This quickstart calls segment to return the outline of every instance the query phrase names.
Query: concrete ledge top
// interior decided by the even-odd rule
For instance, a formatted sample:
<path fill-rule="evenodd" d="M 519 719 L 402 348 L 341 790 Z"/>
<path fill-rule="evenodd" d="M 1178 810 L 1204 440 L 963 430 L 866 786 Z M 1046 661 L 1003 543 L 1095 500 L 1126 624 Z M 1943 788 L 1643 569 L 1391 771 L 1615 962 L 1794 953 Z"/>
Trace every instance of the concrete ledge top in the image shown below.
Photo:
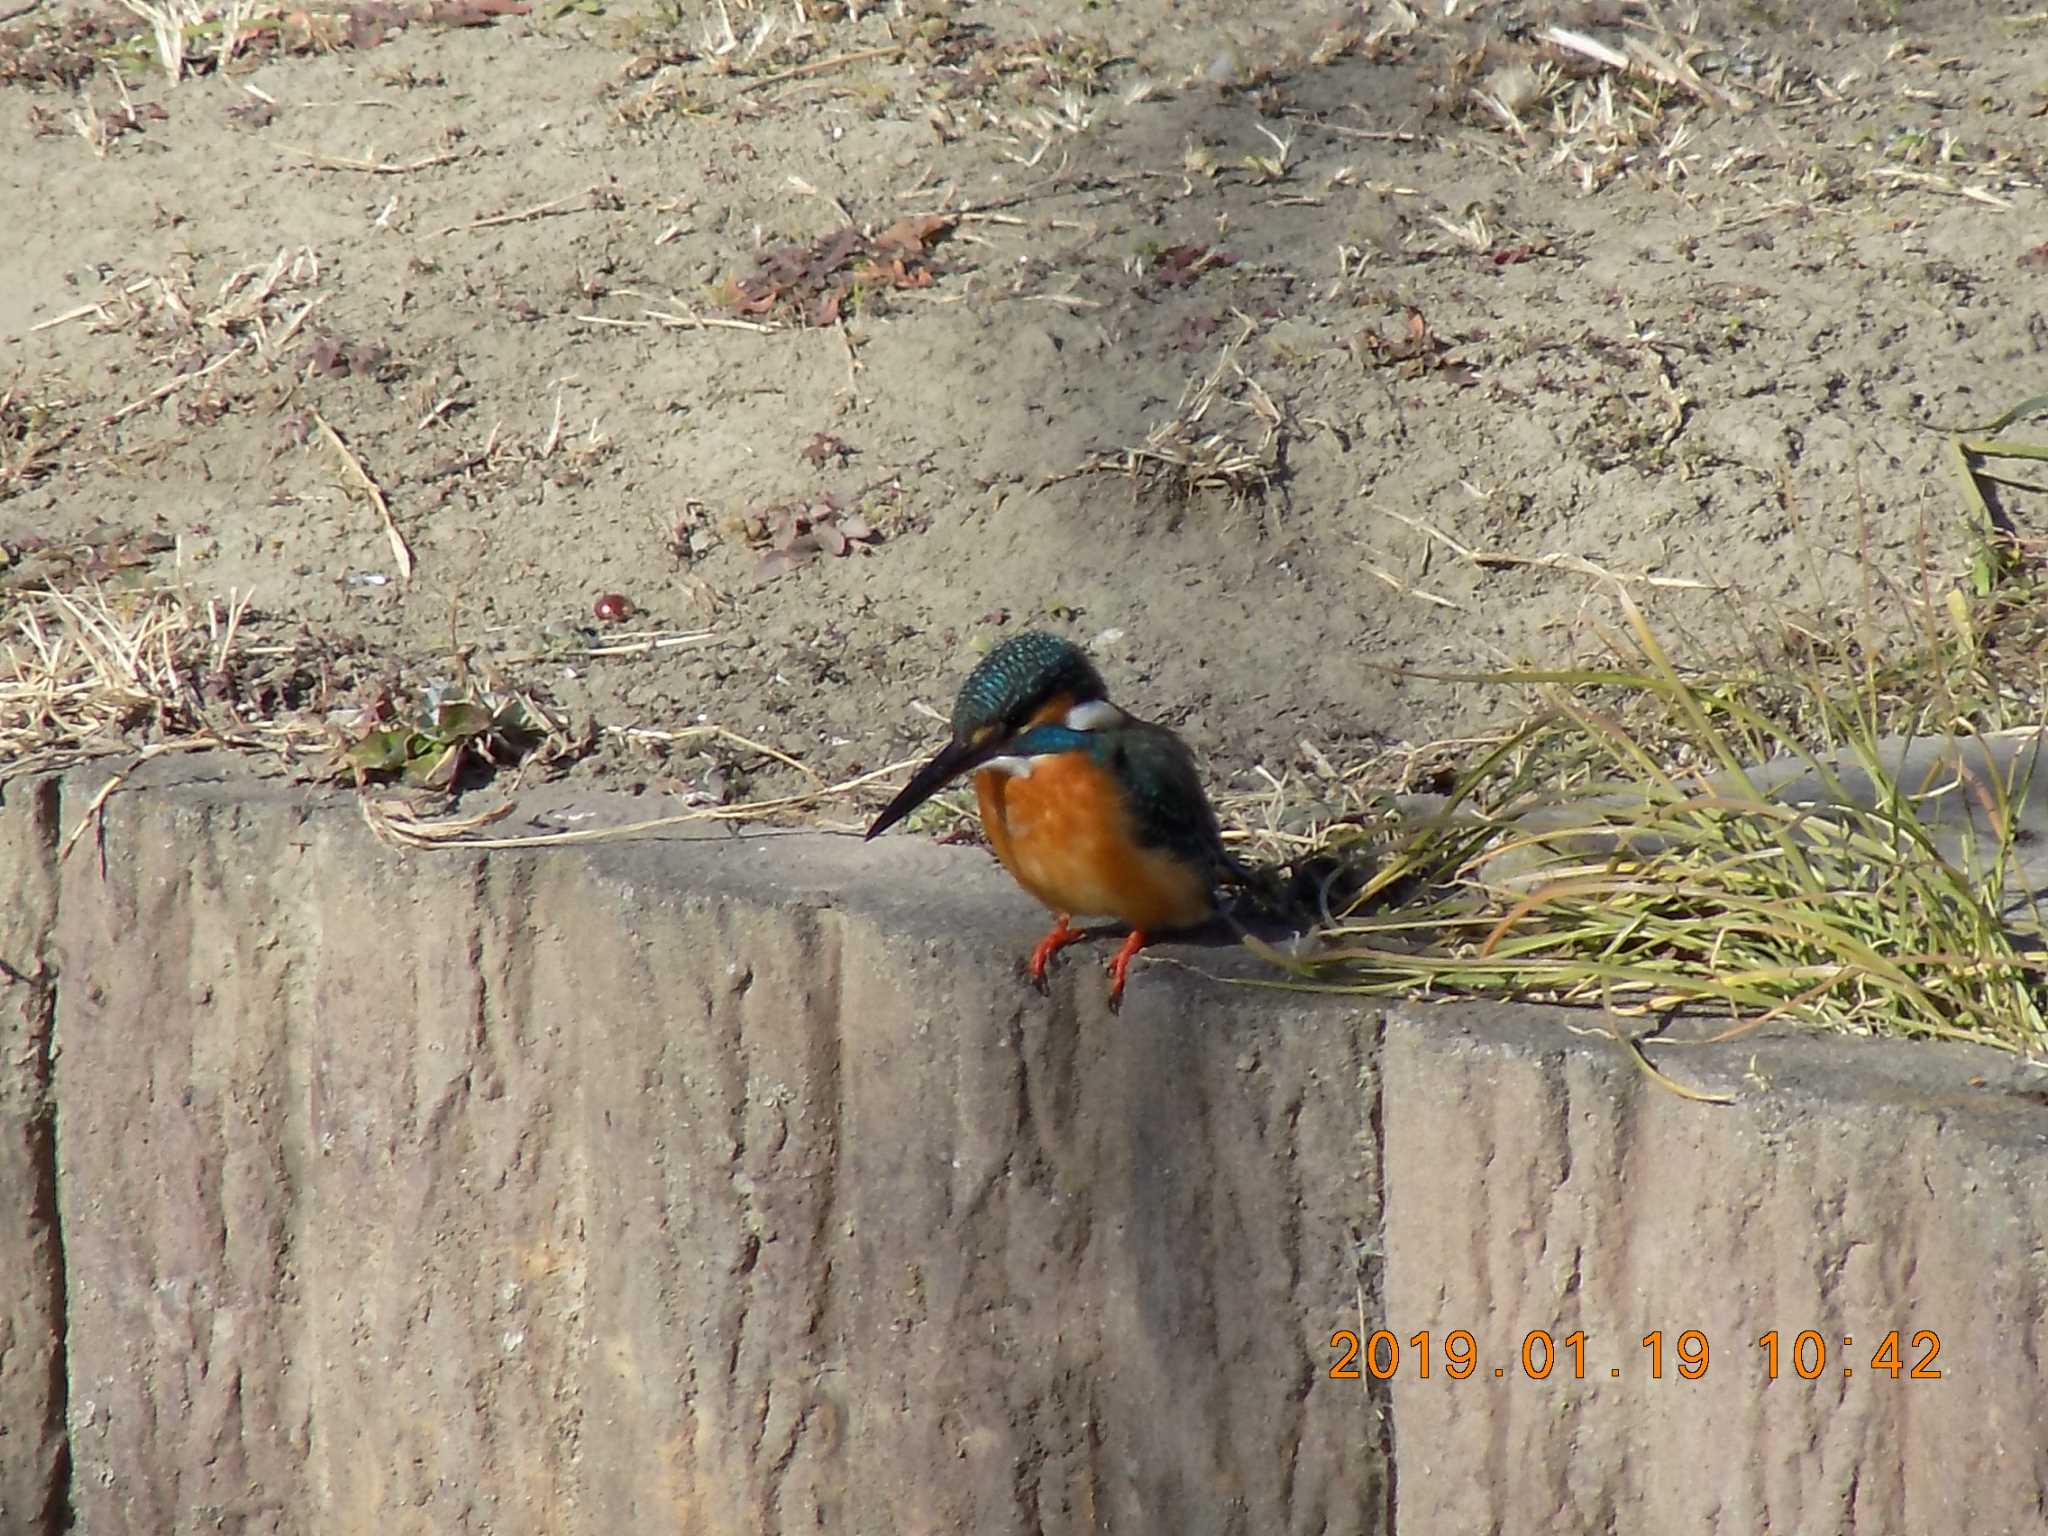
<path fill-rule="evenodd" d="M 904 940 L 982 951 L 998 966 L 1017 962 L 1044 931 L 1044 913 L 980 847 L 951 847 L 909 834 L 866 842 L 857 834 L 707 822 L 570 845 L 508 850 L 424 850 L 401 855 L 414 860 L 578 858 L 603 877 L 625 880 L 668 899 L 716 896 L 863 914 Z M 1936 1115 L 2001 1143 L 2048 1148 L 2048 1068 L 1995 1049 L 1945 1041 L 1898 1041 L 1826 1034 L 1775 1023 L 1720 1044 L 1706 1043 L 1732 1024 L 1703 1014 L 1677 1020 L 1644 1047 L 1659 1069 L 1706 1093 L 1803 1114 L 1823 1105 L 1900 1109 Z M 1520 1056 L 1564 1053 L 1626 1068 L 1630 1064 L 1600 1010 L 1464 999 L 1392 1001 L 1260 986 L 1238 996 L 1244 1006 L 1284 997 L 1291 1006 L 1383 1010 L 1446 1048 Z M 178 754 L 127 767 L 103 763 L 72 773 L 67 815 L 75 815 L 117 771 L 124 779 L 116 794 L 166 794 L 177 804 L 275 810 L 291 816 L 359 820 L 355 793 L 257 776 L 234 758 Z M 680 813 L 662 800 L 546 783 L 517 793 L 515 812 L 479 835 L 506 838 L 627 826 Z M 1154 965 L 1133 973 L 1157 978 L 1181 969 L 1239 981 L 1284 981 L 1221 929 L 1147 950 L 1180 966 Z M 1622 1027 L 1645 1031 L 1647 1020 L 1627 1020 Z M 494 804 L 489 790 L 473 800 Z"/>

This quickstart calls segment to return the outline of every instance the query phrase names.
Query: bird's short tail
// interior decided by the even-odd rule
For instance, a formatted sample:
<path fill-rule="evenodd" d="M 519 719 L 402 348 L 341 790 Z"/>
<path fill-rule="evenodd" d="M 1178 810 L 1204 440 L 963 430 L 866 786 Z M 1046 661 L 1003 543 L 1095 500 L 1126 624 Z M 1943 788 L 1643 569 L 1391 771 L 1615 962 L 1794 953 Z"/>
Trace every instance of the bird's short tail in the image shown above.
<path fill-rule="evenodd" d="M 1317 917 L 1312 905 L 1299 900 L 1290 872 L 1283 868 L 1258 867 L 1246 863 L 1225 850 L 1219 850 L 1220 864 L 1217 884 L 1234 888 L 1241 894 L 1237 905 L 1245 916 L 1268 925 L 1279 923 L 1300 932 L 1313 926 Z M 1221 909 L 1225 920 L 1242 934 L 1246 927 L 1238 912 L 1227 907 Z"/>
<path fill-rule="evenodd" d="M 1226 919 L 1242 931 L 1243 919 L 1270 927 L 1283 926 L 1299 935 L 1333 927 L 1344 921 L 1372 876 L 1371 860 L 1317 856 L 1297 864 L 1253 866 L 1224 851 L 1217 884 L 1239 889 L 1238 917 L 1226 912 Z"/>

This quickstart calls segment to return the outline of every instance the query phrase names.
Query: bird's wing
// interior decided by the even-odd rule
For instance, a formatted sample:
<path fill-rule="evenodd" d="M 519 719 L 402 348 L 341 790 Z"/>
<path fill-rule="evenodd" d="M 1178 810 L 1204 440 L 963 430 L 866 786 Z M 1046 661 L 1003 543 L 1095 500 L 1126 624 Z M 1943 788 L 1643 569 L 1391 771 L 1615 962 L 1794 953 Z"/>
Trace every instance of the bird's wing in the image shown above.
<path fill-rule="evenodd" d="M 1238 865 L 1223 848 L 1215 815 L 1206 797 L 1191 752 L 1169 729 L 1129 718 L 1119 726 L 1094 732 L 1093 750 L 1122 788 L 1141 844 L 1163 849 L 1202 865 L 1214 878 L 1237 873 Z"/>

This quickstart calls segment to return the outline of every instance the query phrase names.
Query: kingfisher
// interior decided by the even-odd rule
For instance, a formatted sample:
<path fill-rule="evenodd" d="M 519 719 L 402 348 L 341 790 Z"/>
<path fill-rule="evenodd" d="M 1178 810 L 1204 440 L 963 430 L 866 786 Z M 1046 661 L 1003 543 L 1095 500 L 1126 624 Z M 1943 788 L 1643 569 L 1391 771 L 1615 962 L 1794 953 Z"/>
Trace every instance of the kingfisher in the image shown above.
<path fill-rule="evenodd" d="M 1129 935 L 1108 967 L 1110 1008 L 1119 1007 L 1130 963 L 1156 932 L 1199 926 L 1215 914 L 1217 885 L 1250 875 L 1226 850 L 1188 747 L 1168 728 L 1137 719 L 1110 701 L 1102 677 L 1082 650 L 1058 636 L 1032 630 L 1005 639 L 973 669 L 958 693 L 951 716 L 951 739 L 881 812 L 865 834 L 871 840 L 954 780 L 972 773 L 983 830 L 1001 862 L 1022 887 L 1054 913 L 1056 924 L 1031 953 L 1027 973 L 1041 987 L 1054 954 L 1087 936 L 1072 925 L 1076 917 L 1112 918 L 1128 926 Z"/>

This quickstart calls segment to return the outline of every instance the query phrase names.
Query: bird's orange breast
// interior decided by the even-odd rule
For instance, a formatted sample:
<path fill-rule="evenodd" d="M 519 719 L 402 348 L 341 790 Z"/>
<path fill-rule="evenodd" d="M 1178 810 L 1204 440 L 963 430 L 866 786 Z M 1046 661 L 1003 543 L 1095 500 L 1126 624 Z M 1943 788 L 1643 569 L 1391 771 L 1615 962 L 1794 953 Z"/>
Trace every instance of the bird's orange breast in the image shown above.
<path fill-rule="evenodd" d="M 1100 764 L 1083 752 L 1036 757 L 1029 775 L 1012 775 L 989 769 L 976 774 L 975 785 L 982 822 L 997 856 L 1026 890 L 1058 914 L 1117 919 L 1140 931 L 1191 927 L 1208 919 L 1214 907 L 1207 875 L 1157 849 L 1138 844 L 1121 789 Z"/>

